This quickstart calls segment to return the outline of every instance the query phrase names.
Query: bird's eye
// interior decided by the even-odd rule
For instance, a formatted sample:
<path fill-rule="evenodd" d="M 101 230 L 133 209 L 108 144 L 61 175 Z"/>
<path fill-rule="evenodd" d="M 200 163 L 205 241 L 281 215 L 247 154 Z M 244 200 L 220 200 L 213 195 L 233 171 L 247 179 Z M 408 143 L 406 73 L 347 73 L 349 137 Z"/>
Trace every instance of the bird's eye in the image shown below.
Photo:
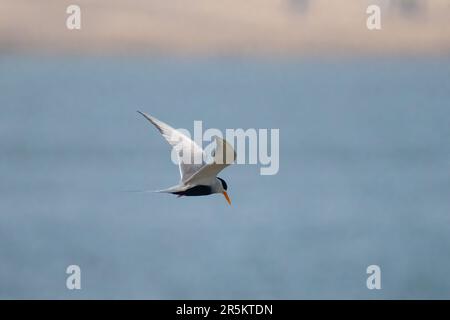
<path fill-rule="evenodd" d="M 223 179 L 219 178 L 218 178 L 220 181 L 224 190 L 227 190 L 227 184 Z"/>

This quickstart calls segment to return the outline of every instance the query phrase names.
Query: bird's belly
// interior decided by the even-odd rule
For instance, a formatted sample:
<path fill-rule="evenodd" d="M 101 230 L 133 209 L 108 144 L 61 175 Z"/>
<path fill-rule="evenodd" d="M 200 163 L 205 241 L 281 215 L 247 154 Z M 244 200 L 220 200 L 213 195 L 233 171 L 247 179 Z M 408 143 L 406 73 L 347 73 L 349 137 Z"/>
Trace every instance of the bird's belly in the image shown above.
<path fill-rule="evenodd" d="M 202 185 L 198 185 L 184 191 L 176 192 L 172 193 L 174 194 L 182 196 L 203 196 L 212 194 L 212 190 L 210 186 Z"/>

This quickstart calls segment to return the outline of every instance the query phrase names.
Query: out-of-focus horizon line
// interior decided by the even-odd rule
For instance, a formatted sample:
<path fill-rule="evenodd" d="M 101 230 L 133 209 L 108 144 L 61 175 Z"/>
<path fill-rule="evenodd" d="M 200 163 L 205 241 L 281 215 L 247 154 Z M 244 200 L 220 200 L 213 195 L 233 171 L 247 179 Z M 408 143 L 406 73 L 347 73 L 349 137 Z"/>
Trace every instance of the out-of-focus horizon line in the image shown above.
<path fill-rule="evenodd" d="M 202 0 L 182 1 L 144 0 L 130 0 L 126 2 L 115 0 L 97 0 L 95 4 L 87 0 L 78 0 L 76 4 L 81 7 L 81 30 L 68 30 L 65 24 L 67 7 L 74 3 L 69 0 L 55 2 L 50 0 L 31 2 L 24 0 L 1 0 L 4 14 L 0 20 L 0 55 L 17 54 L 114 56 L 119 55 L 154 56 L 221 57 L 276 57 L 321 56 L 326 57 L 403 55 L 412 56 L 433 55 L 450 56 L 450 0 L 349 0 L 344 2 L 321 0 L 250 0 L 243 2 L 232 0 L 221 2 Z M 366 28 L 366 7 L 372 4 L 379 5 L 381 9 L 382 30 L 371 31 Z"/>

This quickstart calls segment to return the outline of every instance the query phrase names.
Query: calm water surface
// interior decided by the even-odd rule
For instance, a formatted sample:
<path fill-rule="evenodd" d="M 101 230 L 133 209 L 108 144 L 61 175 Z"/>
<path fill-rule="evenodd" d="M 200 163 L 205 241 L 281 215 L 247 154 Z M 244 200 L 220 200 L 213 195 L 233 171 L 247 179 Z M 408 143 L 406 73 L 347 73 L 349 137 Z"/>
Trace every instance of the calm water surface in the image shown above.
<path fill-rule="evenodd" d="M 354 298 L 450 298 L 450 59 L 363 59 L 335 61 L 305 60 L 285 62 L 230 59 L 218 60 L 197 60 L 1 57 L 0 67 L 0 298 L 250 298 L 257 299 Z M 127 193 L 133 189 L 159 189 L 176 184 L 179 170 L 169 161 L 170 149 L 154 129 L 136 113 L 139 108 L 175 126 L 192 130 L 194 120 L 203 120 L 204 128 L 280 128 L 280 172 L 274 176 L 259 176 L 259 166 L 232 166 L 220 174 L 228 183 L 233 206 L 229 207 L 222 196 L 177 199 L 169 195 Z M 65 268 L 71 264 L 80 265 L 82 272 L 82 291 L 67 291 Z M 366 268 L 373 263 L 382 268 L 382 291 L 366 289 Z"/>

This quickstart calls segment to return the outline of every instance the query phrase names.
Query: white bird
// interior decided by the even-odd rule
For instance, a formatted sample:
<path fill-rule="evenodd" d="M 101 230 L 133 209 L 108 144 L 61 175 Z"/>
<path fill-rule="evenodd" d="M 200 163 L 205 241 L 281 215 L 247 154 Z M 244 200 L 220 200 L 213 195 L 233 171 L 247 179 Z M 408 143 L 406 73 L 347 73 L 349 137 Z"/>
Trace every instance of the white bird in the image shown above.
<path fill-rule="evenodd" d="M 231 206 L 231 201 L 227 193 L 228 186 L 226 182 L 217 176 L 217 174 L 236 160 L 236 153 L 230 144 L 224 140 L 218 137 L 214 137 L 216 143 L 216 147 L 213 153 L 213 161 L 210 163 L 205 163 L 204 150 L 184 134 L 165 123 L 155 118 L 140 111 L 137 112 L 142 115 L 156 127 L 167 141 L 176 151 L 178 156 L 181 179 L 179 184 L 168 189 L 156 191 L 157 192 L 170 193 L 180 196 L 203 196 L 218 193 L 222 193 Z"/>

